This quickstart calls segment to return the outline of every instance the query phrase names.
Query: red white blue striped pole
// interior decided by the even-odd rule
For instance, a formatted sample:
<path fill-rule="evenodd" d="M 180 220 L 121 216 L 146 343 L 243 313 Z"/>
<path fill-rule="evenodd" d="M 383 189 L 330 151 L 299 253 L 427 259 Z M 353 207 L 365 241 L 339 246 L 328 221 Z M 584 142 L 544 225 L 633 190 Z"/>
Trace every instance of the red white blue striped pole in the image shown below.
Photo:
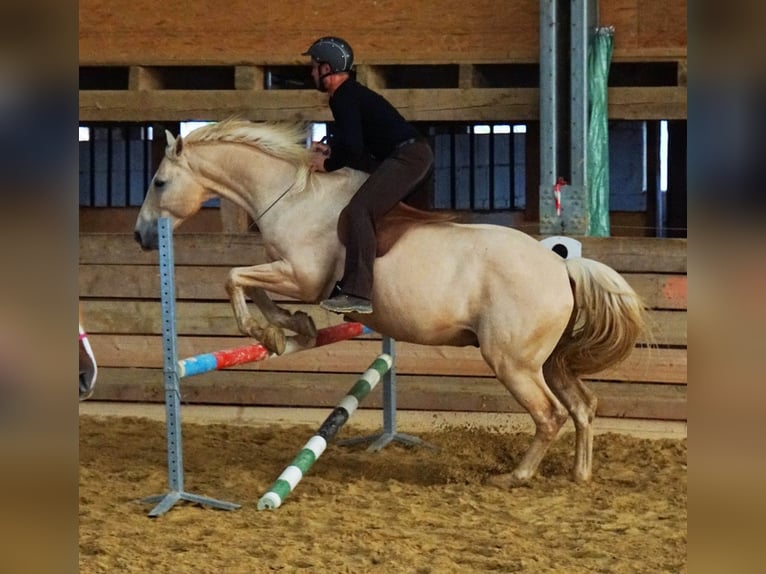
<path fill-rule="evenodd" d="M 274 356 L 260 343 L 231 349 L 202 354 L 178 361 L 178 377 L 183 378 L 247 363 L 261 361 Z M 317 332 L 316 342 L 312 345 L 302 346 L 296 343 L 294 338 L 289 338 L 283 355 L 311 348 L 319 347 L 358 336 L 374 332 L 360 323 L 342 323 L 340 324 L 322 329 Z"/>
<path fill-rule="evenodd" d="M 257 505 L 258 510 L 278 508 L 326 448 L 327 444 L 337 433 L 357 409 L 360 403 L 378 383 L 386 372 L 390 370 L 393 364 L 393 358 L 387 354 L 381 354 L 360 377 L 320 427 L 315 435 L 311 438 L 270 488 L 260 499 Z"/>

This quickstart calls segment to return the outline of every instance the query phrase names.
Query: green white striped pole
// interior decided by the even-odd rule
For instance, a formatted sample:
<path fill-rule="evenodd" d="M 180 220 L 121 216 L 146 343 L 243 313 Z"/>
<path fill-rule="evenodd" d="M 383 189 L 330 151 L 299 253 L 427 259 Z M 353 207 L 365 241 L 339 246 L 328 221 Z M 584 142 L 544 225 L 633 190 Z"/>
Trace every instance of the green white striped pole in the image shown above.
<path fill-rule="evenodd" d="M 257 505 L 258 510 L 278 508 L 324 451 L 328 441 L 332 439 L 356 410 L 359 404 L 377 384 L 385 373 L 392 367 L 393 359 L 389 354 L 381 354 L 361 376 L 319 428 L 317 432 L 304 446 L 290 464 L 281 474 L 270 488 L 260 499 Z"/>

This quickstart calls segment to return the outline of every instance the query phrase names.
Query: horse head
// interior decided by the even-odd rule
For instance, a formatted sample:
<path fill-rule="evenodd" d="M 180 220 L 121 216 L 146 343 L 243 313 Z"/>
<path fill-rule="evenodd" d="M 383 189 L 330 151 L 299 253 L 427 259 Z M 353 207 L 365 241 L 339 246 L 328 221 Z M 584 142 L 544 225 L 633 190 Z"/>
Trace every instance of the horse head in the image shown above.
<path fill-rule="evenodd" d="M 190 166 L 188 154 L 185 150 L 183 139 L 180 135 L 176 138 L 166 130 L 167 145 L 165 154 L 151 182 L 138 216 L 134 233 L 134 237 L 144 250 L 158 249 L 158 239 L 157 222 L 160 217 L 167 217 L 171 219 L 174 228 L 199 211 L 202 204 L 212 196 L 195 175 Z"/>

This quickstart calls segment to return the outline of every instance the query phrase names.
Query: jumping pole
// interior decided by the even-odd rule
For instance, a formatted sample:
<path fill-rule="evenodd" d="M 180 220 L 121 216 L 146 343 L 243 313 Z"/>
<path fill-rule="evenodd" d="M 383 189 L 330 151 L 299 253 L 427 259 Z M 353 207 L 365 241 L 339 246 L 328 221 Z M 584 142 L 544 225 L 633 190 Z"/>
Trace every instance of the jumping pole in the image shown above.
<path fill-rule="evenodd" d="M 202 354 L 178 361 L 178 367 L 179 379 L 247 363 L 262 361 L 278 355 L 269 352 L 262 344 L 253 344 L 232 349 Z M 288 337 L 285 350 L 281 356 L 326 345 L 373 332 L 371 329 L 359 323 L 344 323 L 318 330 L 314 344 L 301 345 L 297 337 Z"/>
<path fill-rule="evenodd" d="M 394 360 L 390 369 L 383 374 L 382 395 L 383 419 L 383 428 L 380 433 L 364 436 L 351 438 L 338 441 L 339 445 L 351 445 L 363 443 L 370 443 L 367 449 L 368 452 L 377 452 L 392 442 L 399 442 L 411 446 L 421 446 L 437 452 L 439 448 L 413 435 L 397 432 L 396 381 L 396 366 Z M 383 353 L 395 358 L 395 340 L 389 337 L 383 337 Z"/>
<path fill-rule="evenodd" d="M 307 442 L 299 453 L 280 475 L 272 486 L 260 499 L 257 505 L 258 510 L 278 508 L 324 451 L 327 445 L 358 408 L 360 403 L 378 383 L 383 375 L 392 368 L 393 360 L 389 354 L 381 354 L 360 377 L 323 423 L 313 437 Z"/>

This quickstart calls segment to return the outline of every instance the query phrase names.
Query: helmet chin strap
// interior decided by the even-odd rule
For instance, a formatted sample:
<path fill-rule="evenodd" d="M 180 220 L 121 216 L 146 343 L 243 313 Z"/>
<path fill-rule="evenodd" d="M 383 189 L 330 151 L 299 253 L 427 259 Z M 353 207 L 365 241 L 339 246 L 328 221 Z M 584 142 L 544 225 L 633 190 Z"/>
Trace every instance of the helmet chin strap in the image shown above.
<path fill-rule="evenodd" d="M 329 72 L 322 74 L 318 76 L 316 84 L 316 88 L 321 92 L 325 93 L 328 91 L 324 84 L 323 80 L 328 77 L 339 72 L 334 72 L 329 64 L 325 63 L 320 64 L 322 65 L 326 65 L 330 68 Z"/>
<path fill-rule="evenodd" d="M 326 92 L 328 91 L 324 84 L 323 80 L 328 77 L 335 74 L 337 72 L 328 72 L 318 77 L 317 82 L 317 89 L 321 92 Z"/>

